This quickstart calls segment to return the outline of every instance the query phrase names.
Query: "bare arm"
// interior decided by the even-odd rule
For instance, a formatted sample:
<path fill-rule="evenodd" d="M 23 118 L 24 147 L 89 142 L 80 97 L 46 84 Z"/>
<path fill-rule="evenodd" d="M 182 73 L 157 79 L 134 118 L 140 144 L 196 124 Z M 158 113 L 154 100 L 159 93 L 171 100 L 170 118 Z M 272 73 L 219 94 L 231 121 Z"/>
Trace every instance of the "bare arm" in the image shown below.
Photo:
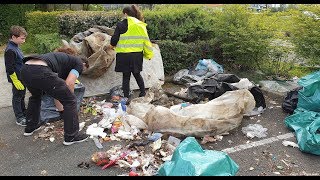
<path fill-rule="evenodd" d="M 76 80 L 77 80 L 77 76 L 74 74 L 73 73 L 69 73 L 69 74 L 66 80 L 66 83 L 69 89 L 72 93 L 74 93 L 74 89 Z"/>
<path fill-rule="evenodd" d="M 77 76 L 74 74 L 70 72 L 66 80 L 66 84 L 71 92 L 74 93 L 74 89 L 75 83 L 77 79 Z M 58 100 L 54 99 L 55 106 L 57 107 L 58 111 L 62 111 L 64 110 L 63 106 Z"/>
<path fill-rule="evenodd" d="M 60 110 L 60 112 L 64 110 L 63 105 L 60 103 L 61 102 L 55 99 L 54 100 L 55 105 L 58 110 L 59 112 Z"/>

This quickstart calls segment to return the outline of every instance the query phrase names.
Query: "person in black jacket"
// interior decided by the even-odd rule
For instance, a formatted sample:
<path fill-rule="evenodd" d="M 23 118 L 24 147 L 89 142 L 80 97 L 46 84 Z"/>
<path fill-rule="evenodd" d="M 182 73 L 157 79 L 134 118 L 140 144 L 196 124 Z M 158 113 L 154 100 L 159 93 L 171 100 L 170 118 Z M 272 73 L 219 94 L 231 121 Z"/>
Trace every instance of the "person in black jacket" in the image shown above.
<path fill-rule="evenodd" d="M 144 19 L 142 13 L 136 5 L 132 5 L 124 8 L 122 12 L 123 12 L 124 18 L 123 20 L 117 23 L 115 30 L 110 42 L 109 48 L 115 49 L 117 53 L 116 56 L 116 61 L 115 72 L 122 72 L 123 76 L 122 81 L 122 89 L 125 97 L 129 98 L 130 86 L 130 77 L 132 73 L 139 87 L 140 92 L 139 97 L 142 97 L 146 95 L 145 86 L 143 78 L 140 73 L 143 68 L 143 60 L 144 54 L 142 48 L 141 51 L 131 50 L 143 44 L 136 43 L 139 42 L 139 38 L 144 38 L 148 38 L 147 32 L 141 29 L 137 30 L 137 23 L 144 24 Z M 129 44 L 123 45 L 128 49 L 132 49 L 125 52 L 117 50 L 120 40 L 126 40 L 131 42 L 134 44 Z M 132 17 L 136 19 L 136 22 L 132 24 L 134 30 L 128 29 L 128 17 Z M 136 31 L 135 37 L 129 36 L 122 36 L 130 31 Z M 142 35 L 142 34 L 146 36 L 144 37 Z M 152 56 L 148 57 L 151 58 Z M 124 49 L 124 47 L 121 48 Z"/>
<path fill-rule="evenodd" d="M 20 75 L 20 71 L 23 63 L 22 60 L 24 56 L 19 46 L 25 42 L 27 36 L 27 32 L 23 27 L 19 26 L 12 26 L 10 29 L 10 38 L 5 50 L 4 56 L 5 64 L 8 82 L 12 83 L 12 105 L 13 109 L 16 119 L 16 124 L 22 126 L 26 126 L 26 120 L 25 113 L 26 109 L 25 104 L 25 97 L 26 91 L 24 86 L 21 81 Z"/>
<path fill-rule="evenodd" d="M 84 68 L 88 68 L 88 63 L 87 58 L 75 56 L 62 52 L 53 52 L 49 53 L 29 56 L 23 59 L 24 64 L 21 70 L 21 79 L 31 93 L 29 100 L 26 117 L 27 119 L 27 125 L 25 129 L 24 136 L 31 136 L 36 130 L 40 129 L 41 124 L 39 122 L 41 103 L 41 97 L 44 92 L 60 102 L 63 106 L 63 111 L 61 112 L 61 116 L 64 121 L 64 145 L 70 145 L 77 142 L 82 142 L 88 138 L 88 135 L 79 132 L 79 121 L 78 117 L 76 96 L 74 94 L 74 85 L 77 79 L 84 69 Z"/>

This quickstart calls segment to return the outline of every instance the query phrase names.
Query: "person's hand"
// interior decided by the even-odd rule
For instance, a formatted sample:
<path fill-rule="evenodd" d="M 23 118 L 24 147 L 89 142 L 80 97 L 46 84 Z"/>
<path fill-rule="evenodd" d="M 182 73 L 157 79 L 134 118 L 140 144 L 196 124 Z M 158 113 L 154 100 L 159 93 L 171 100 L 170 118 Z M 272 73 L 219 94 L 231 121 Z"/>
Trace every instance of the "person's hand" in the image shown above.
<path fill-rule="evenodd" d="M 115 47 L 110 44 L 106 47 L 109 49 L 115 50 L 114 49 Z"/>
<path fill-rule="evenodd" d="M 20 90 L 24 90 L 25 88 L 23 84 L 21 82 L 17 77 L 16 73 L 14 71 L 14 73 L 10 75 L 11 81 L 12 79 L 13 85 L 14 85 L 16 89 Z"/>
<path fill-rule="evenodd" d="M 108 53 L 109 52 L 115 51 L 114 50 L 115 47 L 110 44 L 108 45 L 107 45 L 103 47 L 104 51 Z"/>

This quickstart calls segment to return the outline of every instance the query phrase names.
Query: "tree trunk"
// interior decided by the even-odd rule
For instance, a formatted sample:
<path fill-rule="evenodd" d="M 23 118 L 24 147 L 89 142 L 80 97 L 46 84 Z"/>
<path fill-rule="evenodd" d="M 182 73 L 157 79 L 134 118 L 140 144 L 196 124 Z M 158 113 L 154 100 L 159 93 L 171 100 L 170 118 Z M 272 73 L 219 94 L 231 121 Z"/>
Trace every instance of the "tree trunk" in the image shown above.
<path fill-rule="evenodd" d="M 84 11 L 88 11 L 89 9 L 89 4 L 83 4 L 83 9 Z"/>
<path fill-rule="evenodd" d="M 36 4 L 35 6 L 36 10 L 45 11 L 54 11 L 55 5 L 56 4 Z"/>
<path fill-rule="evenodd" d="M 55 5 L 56 4 L 47 4 L 47 11 L 52 12 L 50 11 L 54 11 Z"/>
<path fill-rule="evenodd" d="M 81 4 L 71 4 L 71 10 L 83 10 L 83 5 Z"/>
<path fill-rule="evenodd" d="M 46 11 L 46 4 L 35 4 L 35 9 L 38 10 L 42 11 Z"/>
<path fill-rule="evenodd" d="M 152 10 L 154 5 L 155 4 L 147 4 L 149 5 L 149 9 Z"/>

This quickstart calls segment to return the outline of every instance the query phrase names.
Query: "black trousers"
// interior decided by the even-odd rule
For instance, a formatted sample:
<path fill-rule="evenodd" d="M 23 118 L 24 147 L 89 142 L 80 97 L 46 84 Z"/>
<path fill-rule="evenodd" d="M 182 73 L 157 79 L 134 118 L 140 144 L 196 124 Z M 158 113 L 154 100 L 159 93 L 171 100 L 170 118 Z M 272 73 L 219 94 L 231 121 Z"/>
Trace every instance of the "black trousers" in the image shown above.
<path fill-rule="evenodd" d="M 123 92 L 125 97 L 129 98 L 130 86 L 130 82 L 131 72 L 123 72 L 122 87 Z M 140 72 L 136 73 L 132 73 L 138 85 L 140 90 L 140 94 L 145 94 L 145 88 L 144 81 L 140 73 Z"/>
<path fill-rule="evenodd" d="M 64 137 L 72 137 L 76 136 L 79 130 L 79 122 L 77 108 L 77 103 L 76 96 L 68 88 L 64 80 L 58 77 L 58 75 L 52 71 L 49 67 L 40 65 L 24 65 L 21 70 L 21 76 L 23 82 L 31 93 L 29 100 L 26 117 L 27 121 L 27 126 L 26 128 L 30 129 L 35 128 L 38 124 L 40 119 L 41 97 L 44 92 L 56 99 L 60 101 L 64 107 L 64 111 L 62 114 L 62 118 L 64 121 Z"/>
<path fill-rule="evenodd" d="M 12 105 L 15 116 L 17 120 L 21 118 L 25 117 L 26 110 L 25 103 L 25 98 L 26 90 L 20 90 L 16 89 L 16 88 L 12 83 Z"/>

